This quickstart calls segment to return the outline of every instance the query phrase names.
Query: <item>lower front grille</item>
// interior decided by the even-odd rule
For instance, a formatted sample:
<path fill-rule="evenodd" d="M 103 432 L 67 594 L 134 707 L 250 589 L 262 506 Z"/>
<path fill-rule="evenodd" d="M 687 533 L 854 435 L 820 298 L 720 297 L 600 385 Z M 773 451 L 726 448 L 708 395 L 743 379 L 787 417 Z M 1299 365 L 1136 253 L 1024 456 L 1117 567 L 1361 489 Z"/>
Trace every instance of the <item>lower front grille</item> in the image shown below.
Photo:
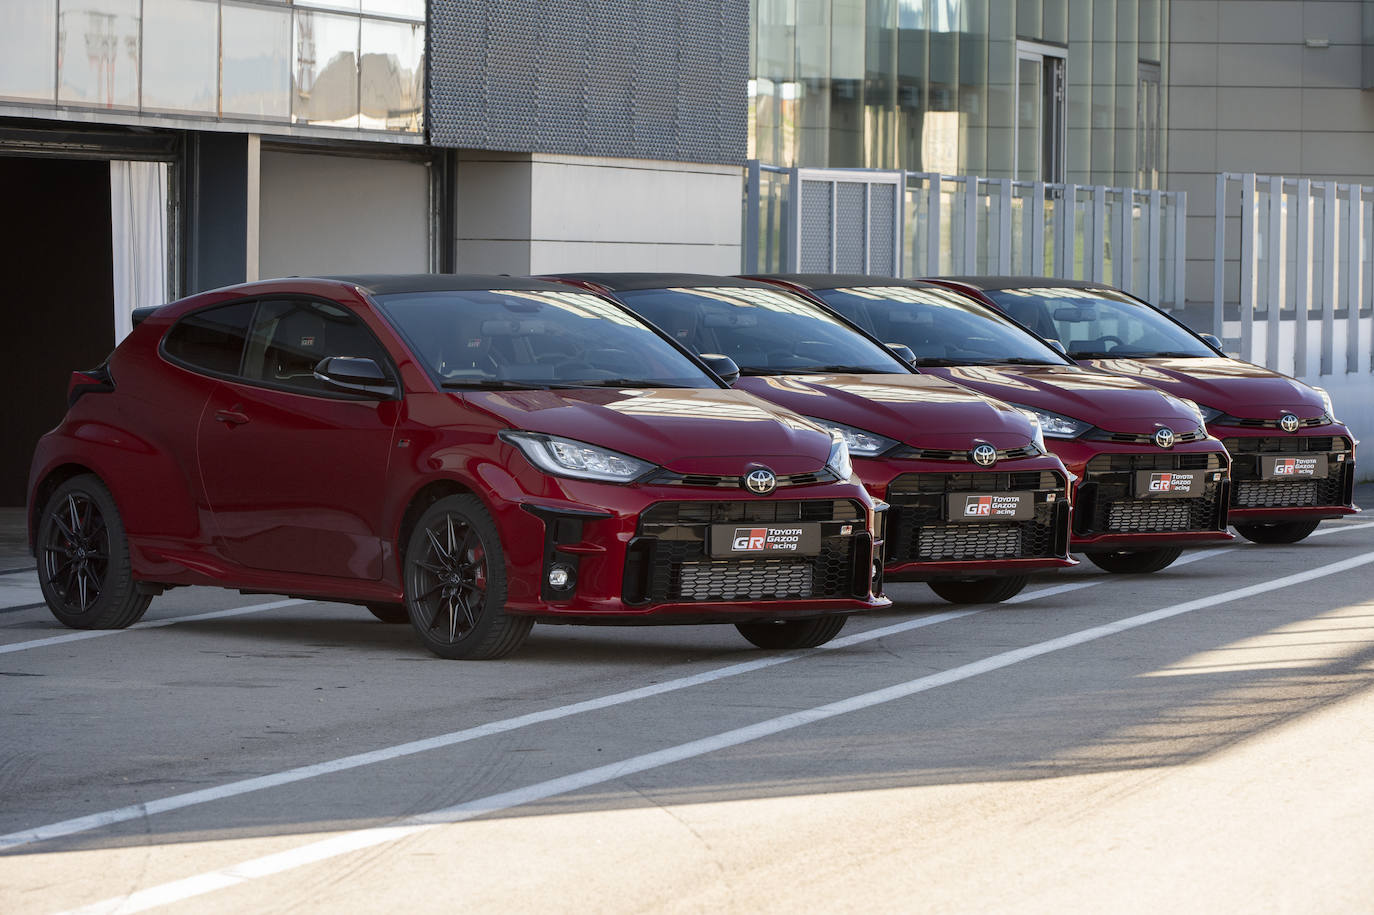
<path fill-rule="evenodd" d="M 918 558 L 922 560 L 970 560 L 1016 558 L 1022 555 L 1022 523 L 987 523 L 981 524 L 963 523 L 959 524 L 922 524 L 916 534 Z"/>
<path fill-rule="evenodd" d="M 1349 504 L 1353 496 L 1353 462 L 1348 459 L 1351 446 L 1345 438 L 1338 436 L 1293 436 L 1226 438 L 1224 443 L 1233 456 L 1231 505 L 1235 508 L 1270 508 L 1335 506 Z M 1262 480 L 1263 457 L 1289 454 L 1326 454 L 1329 475 L 1322 479 L 1292 480 Z"/>
<path fill-rule="evenodd" d="M 1011 472 L 990 471 L 969 473 L 915 473 L 899 475 L 888 486 L 886 500 L 890 505 L 887 521 L 887 563 L 968 561 L 1035 558 L 1050 558 L 1065 554 L 1067 531 L 1065 489 L 1060 475 L 1049 471 Z M 1036 500 L 1034 517 L 1022 522 L 950 522 L 945 511 L 948 494 L 962 492 L 1033 492 Z"/>
<path fill-rule="evenodd" d="M 676 599 L 687 601 L 732 600 L 752 600 L 786 598 L 809 598 L 814 596 L 814 569 L 811 564 L 794 562 L 770 562 L 711 561 L 707 562 L 685 562 L 681 564 Z"/>
<path fill-rule="evenodd" d="M 1217 452 L 1179 453 L 1148 452 L 1137 454 L 1122 453 L 1098 455 L 1088 462 L 1076 495 L 1074 530 L 1079 537 L 1105 534 L 1202 532 L 1225 529 L 1225 507 L 1220 503 L 1224 487 L 1223 481 L 1207 479 L 1200 495 L 1187 498 L 1163 498 L 1143 499 L 1135 497 L 1135 474 L 1141 471 L 1202 471 L 1209 477 L 1224 467 L 1224 456 Z"/>
<path fill-rule="evenodd" d="M 1107 528 L 1112 531 L 1123 532 L 1174 532 L 1191 530 L 1193 522 L 1192 499 L 1160 500 L 1123 500 L 1110 503 L 1107 520 Z"/>
<path fill-rule="evenodd" d="M 1235 507 L 1287 507 L 1318 506 L 1344 504 L 1342 476 L 1338 473 L 1325 479 L 1300 481 L 1284 480 L 1271 481 L 1255 480 L 1238 481 L 1235 485 L 1233 503 Z"/>

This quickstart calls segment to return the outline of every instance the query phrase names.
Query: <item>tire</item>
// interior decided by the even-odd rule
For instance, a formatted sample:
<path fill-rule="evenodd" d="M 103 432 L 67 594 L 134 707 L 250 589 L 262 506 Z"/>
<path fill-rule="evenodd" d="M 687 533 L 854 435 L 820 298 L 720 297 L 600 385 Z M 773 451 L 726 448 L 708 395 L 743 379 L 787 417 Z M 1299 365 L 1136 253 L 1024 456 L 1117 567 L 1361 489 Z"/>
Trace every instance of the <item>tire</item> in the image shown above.
<path fill-rule="evenodd" d="M 410 536 L 405 558 L 404 575 L 408 616 L 423 645 L 441 657 L 457 660 L 486 660 L 504 657 L 520 646 L 532 627 L 533 619 L 504 613 L 507 590 L 504 554 L 496 526 L 480 501 L 472 495 L 454 495 L 435 501 L 421 516 Z"/>
<path fill-rule="evenodd" d="M 370 603 L 365 606 L 375 618 L 384 623 L 391 624 L 401 624 L 409 622 L 410 618 L 406 604 L 402 603 L 397 604 L 385 603 Z"/>
<path fill-rule="evenodd" d="M 37 532 L 38 576 L 42 593 L 53 615 L 66 626 L 78 629 L 122 629 L 134 624 L 144 615 L 151 601 L 151 595 L 139 593 L 133 577 L 127 539 L 117 507 L 107 487 L 95 475 L 83 474 L 61 484 L 50 498 L 39 519 Z"/>
<path fill-rule="evenodd" d="M 814 648 L 830 641 L 839 633 L 847 622 L 848 616 L 843 614 L 833 614 L 807 619 L 736 624 L 736 628 L 745 639 L 759 648 L 790 650 Z"/>
<path fill-rule="evenodd" d="M 1290 544 L 1300 542 L 1309 536 L 1320 525 L 1318 520 L 1269 523 L 1249 523 L 1232 525 L 1240 535 L 1250 541 L 1261 544 Z"/>
<path fill-rule="evenodd" d="M 1119 551 L 1103 553 L 1087 553 L 1087 557 L 1091 562 L 1107 572 L 1122 574 L 1145 574 L 1162 570 L 1178 559 L 1182 552 L 1181 547 L 1134 551 Z"/>
<path fill-rule="evenodd" d="M 1017 595 L 1029 582 L 1029 575 L 1016 576 L 995 577 L 964 581 L 935 580 L 928 582 L 929 587 L 941 598 L 956 604 L 998 603 Z"/>

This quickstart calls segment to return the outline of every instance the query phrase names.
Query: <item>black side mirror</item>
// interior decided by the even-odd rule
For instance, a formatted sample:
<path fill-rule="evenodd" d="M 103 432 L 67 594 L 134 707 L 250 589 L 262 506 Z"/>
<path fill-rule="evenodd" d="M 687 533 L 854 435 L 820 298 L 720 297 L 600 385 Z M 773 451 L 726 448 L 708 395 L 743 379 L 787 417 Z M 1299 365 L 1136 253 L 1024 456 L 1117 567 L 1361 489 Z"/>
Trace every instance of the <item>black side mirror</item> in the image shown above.
<path fill-rule="evenodd" d="M 1223 352 L 1222 342 L 1216 335 L 1204 333 L 1198 335 L 1202 340 L 1219 353 Z"/>
<path fill-rule="evenodd" d="M 913 351 L 909 346 L 899 343 L 885 343 L 887 349 L 909 366 L 915 363 L 916 357 Z"/>
<path fill-rule="evenodd" d="M 362 357 L 332 356 L 321 360 L 313 370 L 314 377 L 338 389 L 352 393 L 371 395 L 380 399 L 393 399 L 397 397 L 397 387 L 374 359 Z"/>
<path fill-rule="evenodd" d="M 730 357 L 719 354 L 702 353 L 699 357 L 712 372 L 728 385 L 732 385 L 738 378 L 740 373 L 739 367 Z"/>

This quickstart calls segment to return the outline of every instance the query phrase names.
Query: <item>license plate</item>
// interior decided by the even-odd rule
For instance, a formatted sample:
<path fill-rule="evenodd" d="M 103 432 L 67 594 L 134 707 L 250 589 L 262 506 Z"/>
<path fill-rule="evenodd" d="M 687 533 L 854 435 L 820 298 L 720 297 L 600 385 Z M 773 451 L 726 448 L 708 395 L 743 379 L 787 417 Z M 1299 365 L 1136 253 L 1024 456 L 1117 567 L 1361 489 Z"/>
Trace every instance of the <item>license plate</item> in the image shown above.
<path fill-rule="evenodd" d="M 821 546 L 821 525 L 817 523 L 798 523 L 794 524 L 746 524 L 712 525 L 710 533 L 710 553 L 712 557 L 746 558 L 755 557 L 813 556 L 819 554 Z"/>
<path fill-rule="evenodd" d="M 1142 498 L 1197 497 L 1203 494 L 1205 483 L 1205 471 L 1195 470 L 1193 471 L 1138 471 L 1136 477 L 1136 496 Z"/>
<path fill-rule="evenodd" d="M 1328 475 L 1328 457 L 1324 454 L 1275 456 L 1261 456 L 1261 464 L 1262 480 L 1307 479 L 1325 479 Z"/>
<path fill-rule="evenodd" d="M 1024 521 L 1035 517 L 1035 494 L 1031 492 L 1014 493 L 953 493 L 948 496 L 947 507 L 948 520 L 954 522 L 1010 521 Z"/>

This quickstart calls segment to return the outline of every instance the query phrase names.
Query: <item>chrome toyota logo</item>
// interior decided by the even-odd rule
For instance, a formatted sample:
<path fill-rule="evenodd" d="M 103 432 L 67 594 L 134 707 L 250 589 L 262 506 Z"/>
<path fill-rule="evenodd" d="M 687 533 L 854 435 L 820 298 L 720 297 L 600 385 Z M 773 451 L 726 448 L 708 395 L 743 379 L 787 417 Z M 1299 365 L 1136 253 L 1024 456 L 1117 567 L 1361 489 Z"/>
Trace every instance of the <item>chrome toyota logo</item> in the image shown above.
<path fill-rule="evenodd" d="M 775 473 L 765 468 L 752 471 L 745 477 L 744 484 L 747 489 L 758 494 L 769 494 L 776 488 L 777 483 Z"/>
<path fill-rule="evenodd" d="M 973 462 L 981 466 L 991 466 L 997 461 L 997 453 L 995 448 L 988 444 L 984 443 L 977 446 L 970 452 L 970 456 Z"/>
<path fill-rule="evenodd" d="M 1286 413 L 1281 416 L 1279 422 L 1280 426 L 1283 431 L 1291 433 L 1297 432 L 1301 425 L 1297 416 L 1291 413 Z"/>
<path fill-rule="evenodd" d="M 1175 434 L 1172 429 L 1165 427 L 1161 427 L 1155 433 L 1153 439 L 1155 443 L 1159 448 L 1166 449 L 1172 448 L 1175 443 Z"/>

